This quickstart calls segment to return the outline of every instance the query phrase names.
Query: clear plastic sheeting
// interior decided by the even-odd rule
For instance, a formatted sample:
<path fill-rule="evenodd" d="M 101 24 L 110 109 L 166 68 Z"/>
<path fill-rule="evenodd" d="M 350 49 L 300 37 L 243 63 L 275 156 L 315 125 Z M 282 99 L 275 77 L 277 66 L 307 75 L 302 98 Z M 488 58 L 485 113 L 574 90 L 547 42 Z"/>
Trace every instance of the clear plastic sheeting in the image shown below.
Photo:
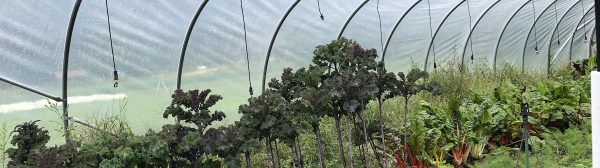
<path fill-rule="evenodd" d="M 362 45 L 363 48 L 374 48 L 378 51 L 378 55 L 381 56 L 383 51 L 382 44 L 384 45 L 393 27 L 403 14 L 407 12 L 411 5 L 421 0 L 406 1 L 405 3 L 397 3 L 397 0 L 370 0 L 365 6 L 361 8 L 350 22 L 342 36 L 348 38 L 355 40 Z M 381 16 L 381 31 L 380 33 L 379 20 L 377 10 L 377 4 L 379 1 L 379 13 Z M 364 34 L 368 31 L 368 35 Z"/>
<path fill-rule="evenodd" d="M 590 11 L 592 12 L 587 13 L 584 18 L 580 20 L 575 31 L 572 35 L 571 47 L 569 52 L 571 56 L 570 59 L 575 60 L 588 59 L 591 55 L 590 49 L 592 48 L 591 45 L 593 38 L 591 37 L 595 29 L 595 24 L 594 19 L 595 11 Z"/>
<path fill-rule="evenodd" d="M 533 1 L 530 1 L 514 15 L 511 21 L 507 26 L 500 39 L 498 42 L 497 52 L 495 55 L 495 60 L 496 66 L 504 64 L 510 64 L 522 68 L 530 66 L 523 63 L 523 51 L 527 41 L 528 36 L 540 37 L 541 33 L 539 26 L 535 26 L 534 22 L 539 19 L 543 13 L 551 8 L 557 0 L 537 0 Z M 541 42 L 537 41 L 538 45 Z"/>
<path fill-rule="evenodd" d="M 553 32 L 555 27 L 554 25 L 558 24 L 558 18 L 563 15 L 569 8 L 575 6 L 577 2 L 576 0 L 561 0 L 553 3 L 537 18 L 534 26 L 527 35 L 526 43 L 522 54 L 523 60 L 523 64 L 529 69 L 537 72 L 544 73 L 548 72 L 549 68 L 550 61 L 548 55 L 548 49 L 550 45 Z M 559 43 L 555 40 L 555 44 Z"/>
<path fill-rule="evenodd" d="M 182 77 L 182 89 L 186 90 L 193 89 L 210 89 L 216 94 L 221 94 L 225 98 L 215 106 L 228 113 L 226 120 L 237 120 L 237 106 L 245 101 L 250 97 L 249 93 L 248 70 L 245 47 L 242 14 L 239 0 L 232 0 L 220 1 L 214 0 L 208 2 L 198 18 L 191 35 L 184 61 Z M 263 66 L 271 37 L 280 19 L 284 14 L 286 9 L 292 4 L 292 0 L 284 1 L 243 1 L 244 12 L 247 33 L 250 76 L 253 86 L 254 95 L 260 94 Z M 270 70 L 275 71 L 279 67 L 275 66 Z"/>
<path fill-rule="evenodd" d="M 456 6 L 463 1 L 446 0 L 432 1 L 422 0 L 411 10 L 407 14 L 407 15 L 400 23 L 392 37 L 385 58 L 387 68 L 392 71 L 402 71 L 409 70 L 413 65 L 421 67 L 425 64 L 427 56 L 427 47 L 431 41 L 430 20 L 431 22 L 431 28 L 435 31 L 445 16 Z M 431 15 L 431 21 L 429 16 L 429 15 Z"/>
<path fill-rule="evenodd" d="M 60 96 L 61 90 L 62 68 L 65 35 L 73 2 L 69 1 L 54 2 L 50 1 L 24 0 L 16 1 L 3 1 L 0 5 L 0 76 L 12 80 L 28 85 L 33 88 L 45 91 L 56 96 Z"/>
<path fill-rule="evenodd" d="M 312 59 L 315 46 L 322 44 L 328 43 L 336 38 L 341 27 L 345 22 L 348 17 L 359 4 L 362 3 L 362 0 L 346 0 L 342 3 L 335 1 L 328 0 L 318 1 L 314 0 L 310 1 L 305 0 L 299 2 L 297 6 L 293 9 L 283 24 L 279 33 L 275 41 L 271 55 L 268 59 L 266 82 L 268 83 L 271 78 L 280 77 L 283 68 L 288 67 L 295 68 L 308 65 Z M 324 17 L 323 21 L 320 17 L 319 7 Z M 376 32 L 364 32 L 362 34 L 373 33 L 374 36 Z M 376 0 L 371 1 L 376 2 Z"/>
<path fill-rule="evenodd" d="M 228 121 L 238 120 L 236 106 L 248 100 L 251 83 L 254 95 L 261 94 L 261 90 L 271 79 L 280 75 L 283 68 L 307 66 L 311 61 L 315 46 L 330 42 L 340 35 L 357 41 L 365 48 L 376 48 L 380 57 L 386 48 L 385 59 L 387 69 L 395 73 L 417 67 L 431 71 L 437 66 L 459 65 L 468 68 L 477 66 L 500 67 L 506 64 L 541 73 L 548 73 L 554 67 L 563 66 L 570 61 L 587 58 L 594 53 L 595 41 L 594 2 L 590 0 L 339 0 L 294 0 L 260 1 L 242 0 L 247 37 L 248 55 L 246 56 L 243 19 L 239 0 L 186 0 L 174 2 L 155 0 L 108 1 L 116 68 L 119 73 L 119 87 L 113 88 L 113 63 L 107 21 L 105 1 L 83 1 L 81 5 L 74 26 L 69 59 L 67 98 L 72 116 L 84 118 L 88 115 L 119 112 L 124 103 L 131 110 L 123 115 L 137 118 L 132 125 L 136 131 L 159 127 L 164 108 L 169 104 L 170 94 L 177 88 L 178 70 L 182 68 L 181 89 L 210 89 L 224 98 L 216 109 L 226 111 Z M 0 77 L 58 97 L 62 97 L 63 59 L 65 39 L 74 1 L 50 1 L 20 0 L 0 3 Z M 34 115 L 49 118 L 56 115 L 38 104 L 47 99 L 3 82 L 0 86 L 0 94 L 15 96 L 0 100 L 1 121 L 22 122 Z M 199 14 L 190 36 L 181 65 L 182 46 L 193 17 L 203 2 L 207 4 Z M 346 21 L 349 25 L 341 32 Z M 23 108 L 10 105 L 16 105 L 29 106 Z M 289 15 L 282 19 L 289 9 Z"/>
<path fill-rule="evenodd" d="M 494 59 L 498 40 L 502 34 L 504 26 L 508 24 L 511 20 L 511 15 L 517 12 L 529 2 L 529 0 L 523 0 L 507 1 L 501 0 L 493 6 L 489 7 L 488 11 L 484 15 L 479 16 L 478 21 L 473 19 L 473 27 L 470 38 L 468 37 L 466 45 L 468 48 L 464 51 L 465 63 L 466 67 L 471 67 L 483 64 L 493 68 L 494 64 Z M 471 55 L 473 56 L 473 64 L 469 63 Z M 469 50 L 472 44 L 473 51 Z"/>
<path fill-rule="evenodd" d="M 431 59 L 435 51 L 437 64 L 442 66 L 471 64 L 471 55 L 464 55 L 465 50 L 476 49 L 466 45 L 465 41 L 471 30 L 471 26 L 475 24 L 477 17 L 481 15 L 489 7 L 495 7 L 493 5 L 499 1 L 495 0 L 475 1 L 471 0 L 462 2 L 447 18 L 447 20 L 438 28 L 439 30 L 434 36 L 433 41 L 429 47 L 429 51 Z M 432 68 L 432 62 L 428 63 L 429 68 Z"/>
<path fill-rule="evenodd" d="M 550 65 L 551 69 L 555 66 L 562 66 L 570 60 L 569 52 L 572 39 L 572 35 L 576 28 L 576 26 L 580 21 L 585 13 L 589 13 L 594 10 L 593 4 L 593 0 L 580 0 L 572 6 L 568 10 L 563 16 L 557 25 L 554 25 L 556 28 L 553 33 L 551 40 L 551 44 L 549 50 Z"/>

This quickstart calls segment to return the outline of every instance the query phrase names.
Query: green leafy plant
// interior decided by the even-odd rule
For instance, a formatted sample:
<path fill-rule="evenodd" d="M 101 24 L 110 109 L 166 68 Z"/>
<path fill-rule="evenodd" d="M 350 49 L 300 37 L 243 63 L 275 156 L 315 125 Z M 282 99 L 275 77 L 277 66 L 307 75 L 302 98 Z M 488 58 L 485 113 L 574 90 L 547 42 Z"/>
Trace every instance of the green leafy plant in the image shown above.
<path fill-rule="evenodd" d="M 288 122 L 281 120 L 286 109 L 287 105 L 285 99 L 277 93 L 268 91 L 257 97 L 250 98 L 247 104 L 241 105 L 238 112 L 242 114 L 242 116 L 239 123 L 252 132 L 255 137 L 261 140 L 265 140 L 266 146 L 268 148 L 270 156 L 270 163 L 275 165 L 275 156 L 273 152 L 273 147 L 272 142 L 276 140 L 276 138 L 290 134 L 292 131 L 291 127 Z"/>
<path fill-rule="evenodd" d="M 362 114 L 365 108 L 363 103 L 373 99 L 378 90 L 375 82 L 375 72 L 376 64 L 375 59 L 377 56 L 374 49 L 366 50 L 362 48 L 359 44 L 354 41 L 344 38 L 340 38 L 328 44 L 317 46 L 314 52 L 313 63 L 319 68 L 327 70 L 321 76 L 324 87 L 328 89 L 331 98 L 332 112 L 331 114 L 335 121 L 337 132 L 339 149 L 342 160 L 343 166 L 346 167 L 347 163 L 345 158 L 340 125 L 340 121 L 343 116 L 353 117 L 358 115 L 361 120 L 365 142 L 368 142 L 368 137 L 366 131 L 366 126 L 364 118 Z M 363 152 L 363 158 L 369 165 L 366 152 Z M 349 162 L 352 163 L 351 159 Z"/>
<path fill-rule="evenodd" d="M 222 131 L 215 128 L 208 128 L 216 121 L 221 121 L 226 115 L 220 111 L 211 111 L 210 108 L 223 98 L 218 95 L 209 95 L 211 91 L 209 89 L 202 91 L 196 90 L 192 90 L 185 92 L 182 90 L 176 90 L 172 97 L 173 99 L 171 105 L 168 106 L 163 115 L 164 118 L 171 116 L 175 118 L 178 124 L 173 125 L 164 125 L 160 135 L 167 143 L 171 157 L 170 161 L 172 166 L 191 166 L 198 167 L 198 166 L 214 164 L 210 156 L 215 154 L 217 150 L 216 143 L 224 137 Z M 195 125 L 196 128 L 188 127 L 181 124 L 181 120 L 186 123 Z"/>
<path fill-rule="evenodd" d="M 8 148 L 7 153 L 12 161 L 8 162 L 9 166 L 26 165 L 33 166 L 37 165 L 33 154 L 36 150 L 43 149 L 50 138 L 48 131 L 41 128 L 36 124 L 39 120 L 36 120 L 17 125 L 11 133 L 17 133 L 12 139 L 10 143 L 17 148 Z"/>
<path fill-rule="evenodd" d="M 406 76 L 403 72 L 398 73 L 398 80 L 393 82 L 393 87 L 391 95 L 396 95 L 401 96 L 404 100 L 404 115 L 403 119 L 404 127 L 404 137 L 403 141 L 404 145 L 403 147 L 405 152 L 403 158 L 407 164 L 408 148 L 408 112 L 409 114 L 408 107 L 409 99 L 414 95 L 423 90 L 428 91 L 433 91 L 437 88 L 433 82 L 425 82 L 424 80 L 429 76 L 428 73 L 415 68 L 416 69 L 412 69 Z"/>
<path fill-rule="evenodd" d="M 317 153 L 320 167 L 324 167 L 323 146 L 322 142 L 320 125 L 321 117 L 331 113 L 332 107 L 330 103 L 330 98 L 327 90 L 322 88 L 320 84 L 321 81 L 320 76 L 323 70 L 315 67 L 309 67 L 309 70 L 302 68 L 297 71 L 294 78 L 296 85 L 294 89 L 296 98 L 292 101 L 290 106 L 291 110 L 296 111 L 296 117 L 297 121 L 301 121 L 308 124 L 312 127 L 312 131 L 315 136 Z"/>
<path fill-rule="evenodd" d="M 541 83 L 535 88 L 535 92 L 532 93 L 531 106 L 532 111 L 541 123 L 540 124 L 550 127 L 554 127 L 563 130 L 569 127 L 569 124 L 579 124 L 583 122 L 584 118 L 590 116 L 589 107 L 590 107 L 589 100 L 589 90 L 584 91 L 585 83 L 571 80 L 559 80 L 555 82 L 545 82 Z"/>

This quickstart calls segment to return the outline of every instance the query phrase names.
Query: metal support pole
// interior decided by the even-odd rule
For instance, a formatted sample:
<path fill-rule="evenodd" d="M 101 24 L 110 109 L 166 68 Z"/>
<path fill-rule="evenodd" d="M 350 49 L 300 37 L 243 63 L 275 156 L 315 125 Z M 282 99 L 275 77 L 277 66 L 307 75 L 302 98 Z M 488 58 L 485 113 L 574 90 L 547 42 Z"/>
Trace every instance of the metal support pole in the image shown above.
<path fill-rule="evenodd" d="M 428 50 L 425 61 L 424 66 L 424 71 L 427 71 L 427 67 L 429 59 L 430 52 L 433 50 L 435 50 L 435 48 L 432 49 L 436 37 L 439 31 L 445 22 L 454 11 L 462 4 L 467 0 L 462 0 L 462 1 L 452 8 L 449 13 L 448 12 L 436 29 L 435 33 L 434 33 L 432 38 L 428 46 Z"/>
<path fill-rule="evenodd" d="M 288 9 L 284 15 L 281 19 L 272 37 L 267 53 L 265 60 L 264 68 L 263 71 L 262 88 L 262 92 L 266 91 L 265 90 L 266 83 L 266 79 L 269 61 L 272 49 L 273 46 L 279 32 L 279 31 L 283 24 L 286 19 L 291 12 L 297 5 L 300 1 L 301 0 L 296 0 Z"/>
<path fill-rule="evenodd" d="M 530 0 L 529 0 L 523 4 L 516 10 L 513 13 L 509 19 L 504 25 L 499 37 L 496 43 L 496 46 L 494 52 L 493 66 L 493 70 L 496 71 L 497 67 L 497 63 L 498 49 L 503 36 L 508 26 L 521 9 L 530 2 L 532 1 Z"/>
<path fill-rule="evenodd" d="M 195 13 L 189 26 L 182 46 L 180 59 L 179 61 L 177 77 L 176 85 L 176 89 L 180 89 L 181 87 L 182 67 L 183 69 L 184 60 L 189 40 L 194 27 L 199 16 L 208 2 L 210 0 L 204 0 Z"/>
<path fill-rule="evenodd" d="M 363 6 L 368 2 L 370 1 L 368 0 L 364 0 L 353 12 L 346 21 L 344 25 L 342 27 L 336 39 L 340 39 L 342 36 L 347 27 L 350 22 L 360 9 L 362 9 Z"/>
<path fill-rule="evenodd" d="M 530 37 L 532 32 L 537 31 L 537 23 L 541 17 L 545 14 L 547 10 L 551 8 L 551 6 L 556 4 L 557 0 L 555 0 L 547 6 L 536 18 L 534 15 L 534 19 L 535 18 L 532 26 L 529 30 L 527 35 L 525 39 L 525 43 L 523 47 L 522 62 L 522 71 L 524 74 L 525 70 L 525 59 L 527 46 L 529 37 Z M 550 61 L 548 59 L 547 74 L 550 75 L 550 67 L 549 63 Z M 536 47 L 535 45 L 536 55 L 538 51 L 537 40 L 537 34 L 534 40 L 536 40 Z"/>
<path fill-rule="evenodd" d="M 599 38 L 600 40 L 600 34 L 598 34 L 598 29 L 599 31 L 600 27 L 598 27 L 598 22 L 600 22 L 600 9 L 598 9 L 598 6 L 595 6 L 594 9 L 596 12 L 596 40 L 597 42 Z M 600 51 L 596 46 L 596 67 L 597 67 L 596 71 L 600 72 L 600 59 L 598 59 L 599 53 L 600 55 Z M 595 0 L 594 3 L 595 4 L 596 4 L 600 3 L 600 0 Z M 598 45 L 598 43 L 595 44 Z M 591 42 L 591 39 L 590 40 Z"/>
<path fill-rule="evenodd" d="M 57 102 L 63 101 L 62 100 L 62 98 L 55 96 L 53 96 L 49 94 L 42 91 L 37 90 L 23 84 L 1 77 L 0 76 L 0 81 L 2 81 L 14 86 L 21 88 L 26 90 L 37 94 L 53 100 Z"/>
<path fill-rule="evenodd" d="M 382 53 L 382 61 L 386 60 L 385 59 L 386 52 L 390 42 L 397 28 L 401 22 L 413 8 L 415 8 L 417 4 L 418 4 L 423 0 L 418 0 L 414 2 L 407 10 L 398 20 L 395 24 L 390 33 L 385 43 Z"/>
<path fill-rule="evenodd" d="M 68 107 L 68 103 L 67 99 L 68 95 L 67 93 L 68 71 L 69 54 L 73 30 L 78 12 L 81 4 L 82 0 L 76 0 L 71 14 L 69 23 L 65 42 L 64 57 L 63 63 L 62 86 L 62 98 L 63 120 L 63 124 L 65 135 L 65 142 L 67 145 L 70 141 L 70 133 L 68 128 L 69 126 Z"/>

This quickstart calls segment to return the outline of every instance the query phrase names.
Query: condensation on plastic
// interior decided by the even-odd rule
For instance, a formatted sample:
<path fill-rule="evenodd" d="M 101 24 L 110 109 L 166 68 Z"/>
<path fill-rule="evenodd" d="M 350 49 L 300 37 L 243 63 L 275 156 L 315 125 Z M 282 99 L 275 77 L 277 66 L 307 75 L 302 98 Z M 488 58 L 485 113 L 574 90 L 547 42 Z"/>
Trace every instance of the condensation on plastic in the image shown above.
<path fill-rule="evenodd" d="M 474 1 L 470 0 L 468 6 L 466 1 L 459 6 L 453 13 L 449 15 L 447 20 L 441 26 L 439 31 L 435 37 L 433 44 L 429 49 L 430 55 L 430 61 L 428 64 L 428 69 L 433 68 L 432 56 L 434 51 L 436 55 L 436 62 L 438 66 L 454 66 L 462 64 L 463 50 L 465 47 L 465 41 L 471 29 L 469 19 L 471 19 L 471 24 L 474 25 L 478 17 L 497 0 Z M 470 64 L 470 54 L 464 56 L 465 64 Z M 470 46 L 467 46 L 466 50 L 470 50 Z M 469 18 L 469 9 L 470 11 L 471 18 Z"/>
<path fill-rule="evenodd" d="M 583 16 L 586 11 L 593 10 L 593 1 L 589 0 L 579 0 L 573 7 L 573 8 L 564 15 L 564 19 L 559 23 L 555 32 L 552 36 L 554 38 L 550 47 L 550 67 L 559 66 L 564 66 L 565 63 L 569 62 L 569 55 L 570 46 L 572 39 L 572 35 L 576 28 L 576 26 Z M 561 41 L 560 45 L 558 45 L 558 41 Z M 582 10 L 582 2 L 584 6 Z"/>
<path fill-rule="evenodd" d="M 472 34 L 466 45 L 469 47 L 473 42 L 473 54 L 468 47 L 465 51 L 465 65 L 468 67 L 476 66 L 479 64 L 487 64 L 488 67 L 493 67 L 496 43 L 499 38 L 504 25 L 506 25 L 511 15 L 517 11 L 519 7 L 528 2 L 527 0 L 505 1 L 501 0 L 482 17 L 477 25 L 473 30 Z M 470 62 L 471 53 L 473 56 L 473 66 Z"/>
<path fill-rule="evenodd" d="M 431 40 L 429 12 L 429 7 L 427 0 L 423 0 L 411 10 L 398 26 L 396 31 L 391 40 L 385 58 L 387 68 L 392 71 L 405 71 L 410 69 L 413 65 L 421 68 L 424 66 L 427 53 L 427 47 Z M 440 24 L 444 16 L 447 15 L 452 8 L 462 1 L 450 0 L 430 0 L 431 4 L 431 26 L 434 31 Z"/>
<path fill-rule="evenodd" d="M 296 69 L 299 67 L 307 67 L 311 62 L 315 46 L 328 43 L 336 38 L 341 27 L 351 13 L 363 0 L 347 0 L 343 2 L 337 1 L 320 1 L 320 6 L 324 16 L 324 20 L 321 20 L 318 9 L 317 0 L 312 1 L 301 1 L 290 14 L 283 24 L 273 47 L 272 53 L 269 59 L 266 82 L 268 83 L 271 78 L 280 77 L 283 67 L 290 67 Z M 364 32 L 365 35 L 370 34 L 376 32 Z"/>
<path fill-rule="evenodd" d="M 516 14 L 512 21 L 506 26 L 508 26 L 501 38 L 502 38 L 498 45 L 498 51 L 496 57 L 496 66 L 500 67 L 505 63 L 513 65 L 516 67 L 522 68 L 523 62 L 523 52 L 528 34 L 532 29 L 530 36 L 535 36 L 536 30 L 538 39 L 542 34 L 542 30 L 537 26 L 534 27 L 534 20 L 541 16 L 543 11 L 552 7 L 553 3 L 557 0 L 536 0 L 530 2 Z M 535 13 L 533 7 L 533 6 L 535 6 Z M 525 66 L 531 66 L 526 64 Z"/>
<path fill-rule="evenodd" d="M 33 88 L 47 92 L 56 96 L 60 96 L 61 90 L 62 66 L 64 43 L 70 13 L 70 9 L 74 4 L 70 1 L 63 1 L 59 2 L 30 0 L 19 0 L 17 1 L 3 1 L 0 5 L 0 76 L 25 84 Z"/>
<path fill-rule="evenodd" d="M 156 0 L 145 0 L 119 1 L 109 0 L 116 62 L 121 81 L 118 88 L 112 88 L 112 61 L 105 12 L 104 1 L 83 1 L 74 28 L 69 69 L 69 97 L 99 94 L 126 94 L 131 109 L 139 109 L 156 114 L 162 113 L 175 84 L 182 43 L 189 24 L 201 1 L 187 0 L 174 3 Z M 558 0 L 556 4 L 558 17 L 566 17 L 556 26 L 556 14 L 551 5 L 554 0 L 535 0 L 536 16 L 533 16 L 532 3 L 527 0 L 502 0 L 482 16 L 483 11 L 497 0 L 469 0 L 472 20 L 474 25 L 477 18 L 482 17 L 480 23 L 474 29 L 471 36 L 475 61 L 484 60 L 491 68 L 494 59 L 496 46 L 502 29 L 512 14 L 517 11 L 515 18 L 510 21 L 499 44 L 497 59 L 498 66 L 505 62 L 520 67 L 525 57 L 525 66 L 543 72 L 547 67 L 549 49 L 551 66 L 559 66 L 570 59 L 585 58 L 589 53 L 590 43 L 583 40 L 585 31 L 590 38 L 593 29 L 593 12 L 589 12 L 583 25 L 587 25 L 587 30 L 580 25 L 576 26 L 583 16 L 580 7 L 568 10 L 577 0 Z M 0 4 L 0 76 L 13 80 L 60 97 L 64 40 L 73 3 L 69 1 L 52 2 L 27 0 L 5 2 Z M 211 89 L 225 98 L 218 108 L 228 112 L 235 112 L 235 105 L 240 104 L 248 98 L 248 75 L 244 46 L 241 13 L 238 0 L 211 0 L 199 17 L 190 39 L 183 68 L 182 89 Z M 383 40 L 387 39 L 394 25 L 404 13 L 408 12 L 392 37 L 386 55 L 386 65 L 390 71 L 396 72 L 409 70 L 413 64 L 422 69 L 428 57 L 427 70 L 433 70 L 434 52 L 438 66 L 444 66 L 453 60 L 461 60 L 464 51 L 466 65 L 470 60 L 470 46 L 467 7 L 465 0 L 431 0 L 432 31 L 440 30 L 429 49 L 431 39 L 427 0 L 421 0 L 411 11 L 406 10 L 418 0 L 397 1 L 391 0 L 380 0 L 380 6 Z M 274 44 L 267 71 L 267 81 L 280 75 L 283 67 L 299 68 L 310 63 L 316 45 L 327 43 L 336 37 L 345 21 L 363 0 L 337 1 L 321 1 L 320 7 L 326 20 L 320 20 L 316 1 L 302 0 L 285 21 Z M 247 28 L 251 79 L 255 96 L 260 94 L 267 49 L 278 22 L 294 0 L 268 1 L 252 1 L 244 0 Z M 357 14 L 342 35 L 357 40 L 365 48 L 374 48 L 382 52 L 378 17 L 376 10 L 377 0 L 370 0 Z M 2 104 L 28 100 L 27 95 L 22 98 L 2 99 Z M 8 93 L 15 88 L 0 84 L 0 93 Z M 585 10 L 592 8 L 593 0 L 583 0 Z M 83 106 L 72 103 L 73 110 L 90 111 Z M 533 34 L 526 38 L 538 17 L 535 27 L 537 37 Z M 534 54 L 535 40 L 540 53 Z M 448 19 L 442 24 L 442 18 L 448 15 Z M 522 4 L 526 4 L 521 10 L 516 11 Z M 457 5 L 456 11 L 449 13 Z"/>
<path fill-rule="evenodd" d="M 547 10 L 542 13 L 538 19 L 533 30 L 529 33 L 527 41 L 525 47 L 525 51 L 519 55 L 523 58 L 526 68 L 536 72 L 543 73 L 547 73 L 549 61 L 548 56 L 548 49 L 551 37 L 557 21 L 558 16 L 562 16 L 571 6 L 576 5 L 577 0 L 560 0 L 549 6 Z M 534 50 L 537 46 L 538 51 Z"/>
<path fill-rule="evenodd" d="M 594 9 L 587 14 L 585 16 L 578 25 L 573 35 L 572 46 L 569 52 L 573 61 L 584 59 L 588 59 L 590 55 L 589 49 L 591 49 L 590 42 L 593 40 L 592 35 L 595 29 L 595 25 L 594 18 L 595 14 Z M 587 41 L 586 39 L 587 36 Z"/>
<path fill-rule="evenodd" d="M 372 49 L 373 48 L 377 50 L 379 56 L 381 57 L 383 51 L 382 44 L 384 45 L 394 25 L 407 10 L 410 6 L 416 2 L 415 0 L 411 0 L 403 3 L 399 3 L 395 0 L 379 0 L 379 12 L 381 16 L 381 33 L 379 27 L 379 21 L 377 11 L 377 0 L 370 0 L 352 19 L 343 35 L 343 37 L 349 38 L 355 40 L 364 48 Z M 384 37 L 382 39 L 380 34 Z M 376 60 L 382 59 L 380 58 Z"/>
<path fill-rule="evenodd" d="M 249 98 L 249 86 L 242 17 L 239 0 L 228 0 L 224 1 L 209 1 L 199 17 L 191 35 L 183 68 L 182 85 L 182 90 L 197 89 L 211 89 L 214 94 L 222 95 L 224 99 L 216 105 L 217 109 L 232 113 L 237 113 L 237 105 L 241 104 Z M 293 1 L 288 0 L 284 1 L 244 1 L 244 13 L 246 21 L 251 78 L 254 95 L 259 95 L 260 91 L 264 60 L 272 34 L 279 20 Z M 235 120 L 235 116 L 228 116 L 226 120 Z"/>

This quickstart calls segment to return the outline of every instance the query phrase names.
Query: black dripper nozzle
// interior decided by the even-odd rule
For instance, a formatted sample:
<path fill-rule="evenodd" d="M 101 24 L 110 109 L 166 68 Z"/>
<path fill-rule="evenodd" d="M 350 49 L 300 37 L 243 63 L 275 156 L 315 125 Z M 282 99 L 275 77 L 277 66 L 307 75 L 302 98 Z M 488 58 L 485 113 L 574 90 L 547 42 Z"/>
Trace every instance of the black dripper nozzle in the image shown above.
<path fill-rule="evenodd" d="M 250 96 L 253 96 L 253 88 L 251 87 L 249 87 L 249 92 Z"/>
<path fill-rule="evenodd" d="M 324 20 L 324 16 L 321 14 L 320 16 L 321 20 Z"/>
<path fill-rule="evenodd" d="M 114 87 L 116 87 L 114 88 L 118 87 L 118 82 L 119 80 L 118 73 L 115 69 L 115 71 L 113 71 L 114 78 L 114 82 L 115 82 L 113 86 Z"/>

